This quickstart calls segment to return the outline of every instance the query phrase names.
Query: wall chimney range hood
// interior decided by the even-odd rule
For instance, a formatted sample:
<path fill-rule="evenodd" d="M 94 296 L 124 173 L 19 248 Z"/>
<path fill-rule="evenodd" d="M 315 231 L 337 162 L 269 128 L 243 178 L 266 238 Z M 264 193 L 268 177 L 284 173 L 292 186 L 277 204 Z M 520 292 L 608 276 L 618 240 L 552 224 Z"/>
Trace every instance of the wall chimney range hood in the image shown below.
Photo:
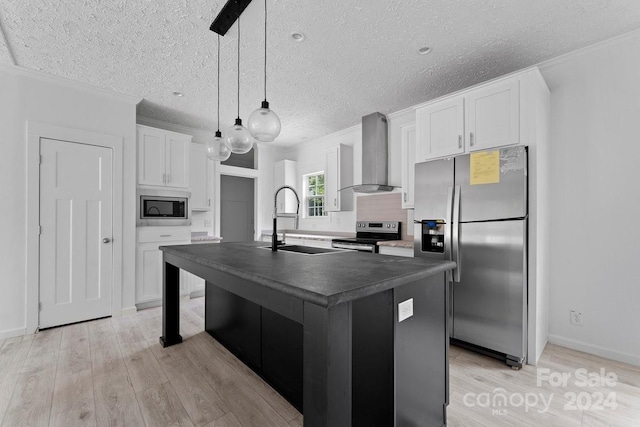
<path fill-rule="evenodd" d="M 367 193 L 390 192 L 396 187 L 387 185 L 388 167 L 388 146 L 387 119 L 383 114 L 376 112 L 363 117 L 362 122 L 362 183 L 351 187 L 347 187 L 342 190 L 351 188 L 354 192 L 361 193 Z"/>

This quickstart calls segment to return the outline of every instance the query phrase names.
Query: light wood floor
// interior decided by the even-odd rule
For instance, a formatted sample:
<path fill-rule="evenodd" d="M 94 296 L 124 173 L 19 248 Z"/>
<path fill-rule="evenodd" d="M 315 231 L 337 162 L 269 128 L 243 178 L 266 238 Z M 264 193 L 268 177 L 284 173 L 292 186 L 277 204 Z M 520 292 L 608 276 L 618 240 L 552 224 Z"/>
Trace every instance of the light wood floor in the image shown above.
<path fill-rule="evenodd" d="M 302 416 L 258 377 L 203 331 L 203 297 L 181 302 L 181 331 L 185 342 L 163 350 L 158 343 L 161 327 L 161 312 L 159 308 L 141 311 L 132 316 L 103 319 L 39 332 L 35 335 L 0 340 L 0 421 L 2 426 L 67 426 L 84 425 L 258 427 L 270 426 L 291 427 L 302 425 Z M 451 351 L 451 403 L 448 410 L 450 426 L 640 426 L 640 368 L 549 345 L 539 366 L 513 371 L 497 361 L 453 347 Z M 581 368 L 587 373 L 598 374 L 601 368 L 618 376 L 615 385 L 579 387 L 575 369 Z M 545 373 L 554 379 L 562 373 L 571 374 L 566 386 L 556 386 L 544 378 L 538 386 L 538 376 Z M 598 410 L 599 395 L 606 397 L 613 392 L 618 408 L 608 409 L 611 399 L 600 402 L 604 409 Z M 571 408 L 571 396 L 564 393 L 576 393 L 576 409 Z M 500 396 L 506 396 L 506 405 L 498 406 Z M 550 403 L 547 408 L 540 396 Z"/>

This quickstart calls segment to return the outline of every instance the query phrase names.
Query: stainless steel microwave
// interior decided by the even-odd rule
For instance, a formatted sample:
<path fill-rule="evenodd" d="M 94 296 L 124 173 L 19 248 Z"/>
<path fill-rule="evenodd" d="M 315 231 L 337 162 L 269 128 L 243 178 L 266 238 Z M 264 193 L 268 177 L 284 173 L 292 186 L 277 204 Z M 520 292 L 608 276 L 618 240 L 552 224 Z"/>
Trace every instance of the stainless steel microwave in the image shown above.
<path fill-rule="evenodd" d="M 191 221 L 189 209 L 189 203 L 190 193 L 186 191 L 158 190 L 153 189 L 139 189 L 137 196 L 137 226 L 170 226 L 191 225 Z"/>

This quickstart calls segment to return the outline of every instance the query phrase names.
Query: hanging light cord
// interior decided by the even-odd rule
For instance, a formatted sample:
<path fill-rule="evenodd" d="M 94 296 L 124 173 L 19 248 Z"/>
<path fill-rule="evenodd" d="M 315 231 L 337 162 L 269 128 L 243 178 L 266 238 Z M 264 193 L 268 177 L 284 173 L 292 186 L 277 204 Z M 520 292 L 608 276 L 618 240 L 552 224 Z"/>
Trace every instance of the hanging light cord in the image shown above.
<path fill-rule="evenodd" d="M 265 17 L 264 38 L 265 42 L 264 51 L 265 49 L 264 60 L 264 81 L 265 81 L 264 85 L 265 101 L 267 100 L 267 88 L 266 90 L 267 82 L 267 0 L 264 1 Z"/>
<path fill-rule="evenodd" d="M 238 119 L 240 118 L 239 114 L 240 108 L 240 15 L 238 12 L 238 19 L 237 17 L 238 27 L 238 59 L 238 81 L 237 85 L 238 105 Z"/>
<path fill-rule="evenodd" d="M 219 120 L 220 112 L 220 36 L 218 33 L 217 55 L 217 121 L 218 133 L 220 130 L 220 118 Z"/>

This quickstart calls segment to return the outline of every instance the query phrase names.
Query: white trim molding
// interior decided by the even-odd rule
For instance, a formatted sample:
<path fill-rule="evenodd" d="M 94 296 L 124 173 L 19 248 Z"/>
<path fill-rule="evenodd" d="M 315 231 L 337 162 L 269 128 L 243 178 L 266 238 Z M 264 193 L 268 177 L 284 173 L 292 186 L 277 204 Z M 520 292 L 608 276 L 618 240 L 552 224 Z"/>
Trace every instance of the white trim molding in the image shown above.
<path fill-rule="evenodd" d="M 16 337 L 24 335 L 28 334 L 27 333 L 27 329 L 25 328 L 18 328 L 9 330 L 1 331 L 0 332 L 0 339 L 4 339 Z M 35 333 L 35 330 L 32 332 L 30 333 Z"/>
<path fill-rule="evenodd" d="M 39 323 L 39 272 L 40 266 L 39 257 L 40 249 L 39 245 L 40 207 L 40 140 L 44 138 L 102 146 L 113 150 L 113 218 L 113 278 L 111 314 L 120 313 L 122 309 L 123 279 L 123 154 L 124 137 L 31 121 L 27 121 L 26 138 L 27 161 L 26 170 L 27 192 L 26 211 L 27 215 L 26 240 L 26 327 L 24 332 L 28 334 L 33 333 L 37 330 Z"/>
<path fill-rule="evenodd" d="M 548 339 L 549 343 L 565 347 L 590 354 L 625 363 L 640 366 L 640 356 L 613 350 L 605 347 L 556 335 L 549 334 Z"/>
<path fill-rule="evenodd" d="M 89 84 L 50 74 L 40 71 L 34 70 L 16 65 L 0 64 L 0 71 L 3 71 L 54 84 L 61 85 L 85 91 L 100 96 L 109 98 L 123 102 L 136 105 L 141 102 L 143 98 L 126 94 L 119 93 L 114 91 L 105 89 Z"/>

